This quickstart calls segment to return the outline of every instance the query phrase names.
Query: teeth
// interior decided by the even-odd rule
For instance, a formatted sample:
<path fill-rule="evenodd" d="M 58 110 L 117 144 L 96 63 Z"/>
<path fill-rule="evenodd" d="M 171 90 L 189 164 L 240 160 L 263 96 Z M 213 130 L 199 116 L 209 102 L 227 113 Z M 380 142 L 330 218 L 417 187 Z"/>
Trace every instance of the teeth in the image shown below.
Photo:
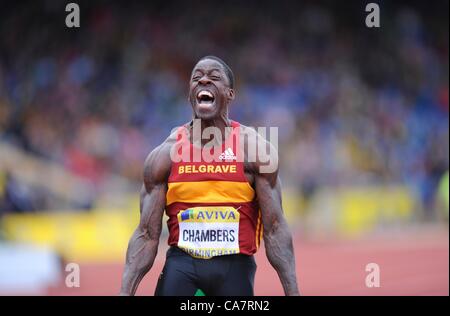
<path fill-rule="evenodd" d="M 197 96 L 200 98 L 203 96 L 207 96 L 211 98 L 213 98 L 213 94 L 210 92 L 206 90 L 203 90 L 199 92 Z"/>

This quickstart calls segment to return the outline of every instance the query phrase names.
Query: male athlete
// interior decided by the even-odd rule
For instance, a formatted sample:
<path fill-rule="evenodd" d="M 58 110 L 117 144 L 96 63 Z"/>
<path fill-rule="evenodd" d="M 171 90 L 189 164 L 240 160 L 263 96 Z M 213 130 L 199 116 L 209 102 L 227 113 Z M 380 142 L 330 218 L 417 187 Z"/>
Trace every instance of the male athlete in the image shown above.
<path fill-rule="evenodd" d="M 140 197 L 140 223 L 130 239 L 126 256 L 126 262 L 122 280 L 121 295 L 134 295 L 141 280 L 153 265 L 157 252 L 162 226 L 162 218 L 165 210 L 168 217 L 169 246 L 164 267 L 157 284 L 155 295 L 172 296 L 193 296 L 199 288 L 208 296 L 252 296 L 256 266 L 253 255 L 258 249 L 263 235 L 268 260 L 277 272 L 286 295 L 299 295 L 296 277 L 296 268 L 291 234 L 282 211 L 280 181 L 278 176 L 277 157 L 274 147 L 255 131 L 228 118 L 228 106 L 235 97 L 233 72 L 222 60 L 214 56 L 205 56 L 194 66 L 190 81 L 189 99 L 193 110 L 193 120 L 181 127 L 149 154 L 144 165 L 144 180 Z M 264 162 L 258 150 L 263 148 L 269 153 L 270 163 L 275 162 L 275 168 L 263 169 Z M 207 137 L 195 137 L 194 123 L 198 123 L 201 131 L 210 131 Z"/>

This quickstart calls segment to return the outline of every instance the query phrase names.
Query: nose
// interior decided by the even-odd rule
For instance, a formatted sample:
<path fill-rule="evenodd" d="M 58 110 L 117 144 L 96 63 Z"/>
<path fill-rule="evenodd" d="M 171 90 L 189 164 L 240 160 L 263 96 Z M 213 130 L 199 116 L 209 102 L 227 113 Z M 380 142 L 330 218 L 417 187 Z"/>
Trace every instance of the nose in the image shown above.
<path fill-rule="evenodd" d="M 204 85 L 209 83 L 212 81 L 205 75 L 204 75 L 200 78 L 199 83 Z"/>

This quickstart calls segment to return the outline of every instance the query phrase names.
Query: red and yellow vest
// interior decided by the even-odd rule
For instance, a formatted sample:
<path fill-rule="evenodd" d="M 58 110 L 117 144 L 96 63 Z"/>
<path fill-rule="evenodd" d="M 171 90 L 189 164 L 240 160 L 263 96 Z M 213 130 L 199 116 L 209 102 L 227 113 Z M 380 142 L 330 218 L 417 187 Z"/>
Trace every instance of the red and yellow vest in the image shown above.
<path fill-rule="evenodd" d="M 177 246 L 194 257 L 207 259 L 216 256 L 240 253 L 247 255 L 253 255 L 259 247 L 262 236 L 262 229 L 261 214 L 254 189 L 248 182 L 244 172 L 243 154 L 240 150 L 239 141 L 239 135 L 240 123 L 231 121 L 232 131 L 219 150 L 209 150 L 214 157 L 213 161 L 207 162 L 201 155 L 201 149 L 193 145 L 189 140 L 186 128 L 182 126 L 178 133 L 178 148 L 190 149 L 189 162 L 185 161 L 172 162 L 166 197 L 166 213 L 169 218 L 167 222 L 169 233 L 168 245 Z M 196 162 L 192 162 L 195 155 L 201 159 Z"/>

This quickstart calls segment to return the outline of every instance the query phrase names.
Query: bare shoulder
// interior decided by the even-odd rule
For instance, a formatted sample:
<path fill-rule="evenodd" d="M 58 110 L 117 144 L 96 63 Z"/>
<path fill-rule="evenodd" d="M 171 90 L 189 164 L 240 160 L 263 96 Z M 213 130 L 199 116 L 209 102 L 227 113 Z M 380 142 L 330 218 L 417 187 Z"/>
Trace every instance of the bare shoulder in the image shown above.
<path fill-rule="evenodd" d="M 175 133 L 171 133 L 167 139 L 162 143 L 150 152 L 146 158 L 144 164 L 144 182 L 148 190 L 150 186 L 162 183 L 166 183 L 170 173 L 171 165 L 171 151 L 172 147 L 176 142 L 176 137 Z"/>
<path fill-rule="evenodd" d="M 276 153 L 275 148 L 267 139 L 260 134 L 258 132 L 255 128 L 246 126 L 241 124 L 240 127 L 241 127 L 240 132 L 241 139 L 245 139 L 244 140 L 245 145 L 256 145 L 258 149 L 259 148 L 264 149 L 269 153 L 275 154 Z"/>
<path fill-rule="evenodd" d="M 242 140 L 244 148 L 245 163 L 255 174 L 272 179 L 277 177 L 278 173 L 278 152 L 275 146 L 253 128 L 241 124 L 240 135 L 240 139 Z"/>

